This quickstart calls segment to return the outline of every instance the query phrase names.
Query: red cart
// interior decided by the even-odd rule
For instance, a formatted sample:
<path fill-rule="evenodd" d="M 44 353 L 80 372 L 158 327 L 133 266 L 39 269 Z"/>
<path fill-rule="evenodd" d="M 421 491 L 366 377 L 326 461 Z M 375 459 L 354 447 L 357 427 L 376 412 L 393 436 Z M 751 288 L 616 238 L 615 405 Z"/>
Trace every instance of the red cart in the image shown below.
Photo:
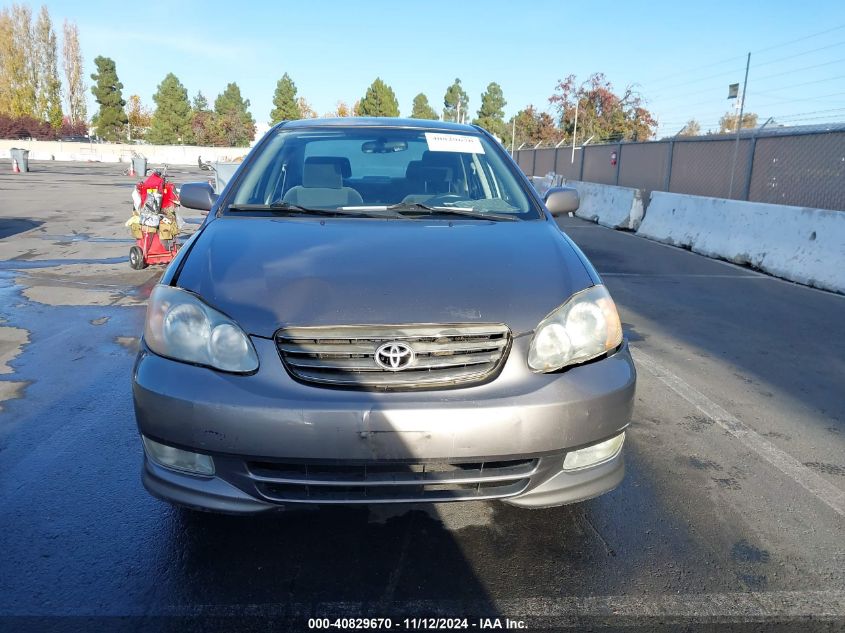
<path fill-rule="evenodd" d="M 163 225 L 147 226 L 140 224 L 133 226 L 133 234 L 136 238 L 136 244 L 130 248 L 129 259 L 130 266 L 138 271 L 154 264 L 166 264 L 174 259 L 180 247 L 176 237 L 178 230 L 175 221 L 175 209 L 179 202 L 173 183 L 166 181 L 166 166 L 164 172 L 154 171 L 143 181 L 136 184 L 136 191 L 140 200 L 139 211 L 145 214 L 157 214 L 163 224 L 172 218 L 168 226 L 171 239 L 163 238 Z"/>

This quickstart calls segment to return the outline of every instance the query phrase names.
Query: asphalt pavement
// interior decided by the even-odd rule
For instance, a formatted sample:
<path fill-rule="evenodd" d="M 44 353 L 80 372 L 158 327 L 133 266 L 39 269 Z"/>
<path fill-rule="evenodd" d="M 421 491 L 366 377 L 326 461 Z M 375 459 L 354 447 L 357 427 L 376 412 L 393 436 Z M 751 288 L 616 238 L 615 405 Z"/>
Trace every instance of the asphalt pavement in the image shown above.
<path fill-rule="evenodd" d="M 122 165 L 35 162 L 29 174 L 11 174 L 7 161 L 0 161 L 0 630 L 300 630 L 314 617 L 391 617 L 395 623 L 417 616 L 469 617 L 469 628 L 480 628 L 483 618 L 510 618 L 534 628 L 650 630 L 845 631 L 845 297 L 807 288 L 569 217 L 559 223 L 598 267 L 619 308 L 639 371 L 636 407 L 627 443 L 627 476 L 618 490 L 575 506 L 531 511 L 488 502 L 420 506 L 338 508 L 247 517 L 218 516 L 177 509 L 150 497 L 139 483 L 141 452 L 132 409 L 129 378 L 147 297 L 162 269 L 131 270 L 126 259 L 132 240 L 122 224 L 130 215 L 132 178 L 121 175 Z M 208 172 L 179 167 L 170 171 L 176 183 L 208 178 Z"/>

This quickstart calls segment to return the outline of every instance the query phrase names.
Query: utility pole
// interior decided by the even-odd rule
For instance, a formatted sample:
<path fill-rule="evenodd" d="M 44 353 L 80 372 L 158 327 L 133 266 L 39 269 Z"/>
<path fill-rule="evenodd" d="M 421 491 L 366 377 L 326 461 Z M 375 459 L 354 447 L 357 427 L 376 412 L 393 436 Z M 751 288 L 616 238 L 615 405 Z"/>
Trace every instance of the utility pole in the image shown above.
<path fill-rule="evenodd" d="M 512 144 L 511 149 L 512 153 L 512 157 L 515 157 L 515 134 L 516 120 L 516 116 L 514 116 L 512 126 Z"/>
<path fill-rule="evenodd" d="M 736 130 L 736 137 L 730 176 L 729 193 L 728 198 L 731 199 L 734 184 L 736 164 L 738 156 L 738 152 L 740 140 L 740 134 L 742 127 L 742 120 L 744 112 L 744 107 L 749 70 L 751 53 L 749 52 L 747 56 L 747 61 L 743 86 L 740 103 L 740 108 Z"/>
<path fill-rule="evenodd" d="M 575 146 L 577 131 L 578 115 L 580 98 L 576 102 L 575 115 L 575 119 L 573 133 L 572 141 L 571 160 L 571 164 L 574 164 Z"/>

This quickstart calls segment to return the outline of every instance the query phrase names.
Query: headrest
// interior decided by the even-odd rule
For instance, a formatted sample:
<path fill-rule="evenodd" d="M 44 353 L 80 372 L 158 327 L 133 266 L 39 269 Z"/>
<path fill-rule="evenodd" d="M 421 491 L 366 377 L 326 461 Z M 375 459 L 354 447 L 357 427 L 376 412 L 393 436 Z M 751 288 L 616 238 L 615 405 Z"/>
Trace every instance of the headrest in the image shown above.
<path fill-rule="evenodd" d="M 423 165 L 427 167 L 450 167 L 454 168 L 459 160 L 458 155 L 452 152 L 439 152 L 428 150 L 423 152 L 422 161 Z"/>
<path fill-rule="evenodd" d="M 427 183 L 433 183 L 452 182 L 453 169 L 446 167 L 431 167 L 423 166 L 420 170 L 420 178 Z"/>
<path fill-rule="evenodd" d="M 304 164 L 303 171 L 302 186 L 308 188 L 321 188 L 340 189 L 342 186 L 342 177 L 337 164 L 329 163 L 311 162 L 309 158 Z"/>
<path fill-rule="evenodd" d="M 343 178 L 349 178 L 351 175 L 351 165 L 349 159 L 345 157 L 325 156 L 313 156 L 306 159 L 305 163 L 322 164 L 332 164 L 337 166 L 340 173 Z"/>
<path fill-rule="evenodd" d="M 415 160 L 408 163 L 406 170 L 406 178 L 412 180 L 422 180 L 422 172 L 423 164 L 421 160 Z"/>

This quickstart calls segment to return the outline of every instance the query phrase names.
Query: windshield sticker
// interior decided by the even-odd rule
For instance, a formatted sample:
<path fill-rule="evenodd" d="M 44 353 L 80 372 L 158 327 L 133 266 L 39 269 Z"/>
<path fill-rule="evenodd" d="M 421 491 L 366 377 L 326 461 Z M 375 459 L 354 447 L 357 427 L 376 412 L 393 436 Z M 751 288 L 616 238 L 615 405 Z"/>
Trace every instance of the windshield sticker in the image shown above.
<path fill-rule="evenodd" d="M 486 153 L 478 136 L 468 136 L 452 134 L 426 132 L 425 135 L 429 151 L 482 154 Z"/>

